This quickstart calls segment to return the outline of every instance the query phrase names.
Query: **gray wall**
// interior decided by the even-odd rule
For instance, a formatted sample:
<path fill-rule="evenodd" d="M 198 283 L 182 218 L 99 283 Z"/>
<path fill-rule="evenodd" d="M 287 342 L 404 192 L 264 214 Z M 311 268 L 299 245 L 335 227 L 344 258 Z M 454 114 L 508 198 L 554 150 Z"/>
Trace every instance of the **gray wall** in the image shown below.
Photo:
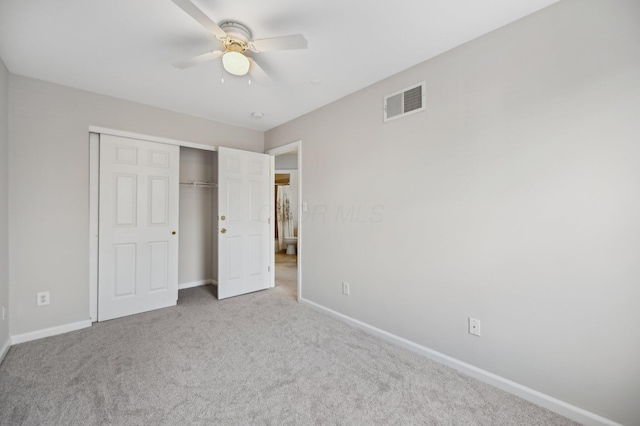
<path fill-rule="evenodd" d="M 8 250 L 8 91 L 9 73 L 0 57 L 0 310 L 2 305 L 9 308 L 9 273 Z M 0 352 L 9 341 L 9 322 L 8 318 L 3 321 L 0 316 Z"/>
<path fill-rule="evenodd" d="M 12 230 L 9 237 L 11 298 L 11 336 L 89 319 L 89 287 L 88 282 L 89 176 L 88 127 L 93 125 L 211 145 L 220 145 L 253 151 L 263 151 L 263 133 L 230 126 L 126 101 L 74 89 L 10 74 L 9 99 L 9 160 L 11 165 L 9 179 L 9 222 Z M 51 291 L 51 305 L 36 308 L 36 292 Z"/>
<path fill-rule="evenodd" d="M 297 170 L 298 166 L 298 157 L 297 153 L 295 154 L 284 154 L 276 156 L 274 161 L 276 170 Z"/>
<path fill-rule="evenodd" d="M 302 297 L 344 314 L 623 424 L 639 424 L 640 354 L 638 302 L 640 298 L 640 190 L 640 2 L 633 0 L 566 0 L 266 133 L 266 149 L 302 139 L 303 200 L 310 204 L 304 223 Z M 382 97 L 426 79 L 427 111 L 383 124 Z M 468 316 L 482 320 L 482 338 L 467 334 Z M 351 296 L 341 295 L 341 280 L 351 283 Z"/>

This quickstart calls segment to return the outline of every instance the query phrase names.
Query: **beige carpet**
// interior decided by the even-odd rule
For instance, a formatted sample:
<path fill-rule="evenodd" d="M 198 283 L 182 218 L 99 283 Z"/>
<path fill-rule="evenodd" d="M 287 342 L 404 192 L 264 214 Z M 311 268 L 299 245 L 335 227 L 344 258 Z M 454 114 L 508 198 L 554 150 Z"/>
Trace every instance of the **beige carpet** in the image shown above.
<path fill-rule="evenodd" d="M 275 274 L 276 286 L 292 297 L 293 299 L 297 300 L 297 257 L 294 255 L 288 255 L 283 252 L 279 252 L 275 254 Z"/>
<path fill-rule="evenodd" d="M 221 301 L 215 300 L 212 286 L 181 290 L 179 306 L 96 324 L 92 328 L 13 346 L 0 368 L 0 425 L 242 425 L 247 424 L 278 425 L 569 425 L 573 423 L 546 410 L 407 351 L 396 347 L 297 303 L 295 299 L 295 264 L 290 262 L 277 270 L 279 285 L 273 289 Z"/>

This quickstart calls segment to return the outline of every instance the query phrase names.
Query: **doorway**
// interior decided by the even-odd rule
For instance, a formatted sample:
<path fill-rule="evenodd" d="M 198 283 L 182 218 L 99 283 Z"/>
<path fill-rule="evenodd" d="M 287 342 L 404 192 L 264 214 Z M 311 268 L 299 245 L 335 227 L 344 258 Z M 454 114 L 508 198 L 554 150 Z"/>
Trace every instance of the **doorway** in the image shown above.
<path fill-rule="evenodd" d="M 301 275 L 302 259 L 302 213 L 305 205 L 302 201 L 302 180 L 301 141 L 297 141 L 265 152 L 272 157 L 271 165 L 273 214 L 274 218 L 271 229 L 272 242 L 271 279 L 272 287 L 277 287 L 300 302 L 302 295 Z"/>

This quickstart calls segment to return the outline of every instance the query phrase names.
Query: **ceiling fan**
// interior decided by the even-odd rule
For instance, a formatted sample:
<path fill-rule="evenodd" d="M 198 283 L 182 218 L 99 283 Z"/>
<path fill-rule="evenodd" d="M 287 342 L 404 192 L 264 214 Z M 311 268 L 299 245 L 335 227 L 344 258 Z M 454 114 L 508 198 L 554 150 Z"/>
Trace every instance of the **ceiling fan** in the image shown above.
<path fill-rule="evenodd" d="M 307 49 L 307 41 L 301 34 L 253 40 L 251 32 L 246 26 L 234 21 L 226 21 L 218 25 L 201 10 L 190 0 L 171 0 L 224 44 L 224 50 L 211 51 L 189 59 L 172 63 L 176 68 L 185 68 L 221 57 L 224 69 L 232 75 L 243 76 L 248 73 L 257 81 L 266 83 L 270 81 L 269 77 L 253 58 L 246 55 L 248 51 L 256 53 L 281 50 Z"/>

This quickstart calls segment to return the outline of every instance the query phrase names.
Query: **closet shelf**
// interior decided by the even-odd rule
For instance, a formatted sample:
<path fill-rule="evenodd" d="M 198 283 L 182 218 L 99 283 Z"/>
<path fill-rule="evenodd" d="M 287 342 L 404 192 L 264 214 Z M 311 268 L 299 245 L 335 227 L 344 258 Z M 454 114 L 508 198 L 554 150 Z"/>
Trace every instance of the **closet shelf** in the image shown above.
<path fill-rule="evenodd" d="M 204 187 L 217 188 L 217 183 L 206 182 L 192 181 L 180 181 L 180 185 L 185 186 L 191 186 Z"/>

